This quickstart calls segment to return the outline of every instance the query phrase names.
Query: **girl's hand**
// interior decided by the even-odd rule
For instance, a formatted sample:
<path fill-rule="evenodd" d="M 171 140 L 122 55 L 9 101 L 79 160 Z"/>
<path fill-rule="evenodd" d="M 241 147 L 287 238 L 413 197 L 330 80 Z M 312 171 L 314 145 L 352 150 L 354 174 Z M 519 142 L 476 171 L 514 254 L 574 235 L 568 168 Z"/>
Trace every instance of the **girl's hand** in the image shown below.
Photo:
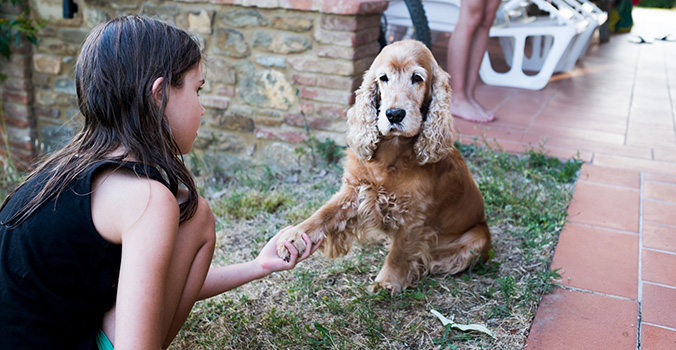
<path fill-rule="evenodd" d="M 283 243 L 290 253 L 290 258 L 288 262 L 278 256 L 276 250 L 276 243 L 282 233 L 292 226 L 290 226 L 283 229 L 278 233 L 264 246 L 259 255 L 255 260 L 266 274 L 266 275 L 274 272 L 292 269 L 296 266 L 296 264 L 304 260 L 317 250 L 322 241 L 321 239 L 314 244 L 312 244 L 311 240 L 307 234 L 303 234 L 302 237 L 308 248 L 304 250 L 303 254 L 299 256 L 298 252 L 294 246 L 290 243 L 285 241 Z"/>
<path fill-rule="evenodd" d="M 266 276 L 274 272 L 288 270 L 294 268 L 297 263 L 305 259 L 310 255 L 318 248 L 322 241 L 320 240 L 312 245 L 311 239 L 306 235 L 301 236 L 307 245 L 307 248 L 301 256 L 293 245 L 287 242 L 283 242 L 291 254 L 288 262 L 278 256 L 276 250 L 276 244 L 282 233 L 291 227 L 291 225 L 278 233 L 265 245 L 258 256 L 253 260 L 247 262 L 210 269 L 202 290 L 198 296 L 198 299 L 205 299 L 233 289 L 244 284 Z"/>

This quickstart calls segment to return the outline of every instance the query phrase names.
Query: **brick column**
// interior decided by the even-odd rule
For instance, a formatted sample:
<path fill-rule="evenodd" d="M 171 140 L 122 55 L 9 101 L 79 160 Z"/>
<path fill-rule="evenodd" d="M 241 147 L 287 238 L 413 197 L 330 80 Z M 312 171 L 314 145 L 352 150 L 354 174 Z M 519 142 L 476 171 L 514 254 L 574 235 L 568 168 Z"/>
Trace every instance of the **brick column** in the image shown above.
<path fill-rule="evenodd" d="M 2 113 L 4 119 L 6 130 L 0 124 L 0 138 L 2 142 L 0 149 L 0 163 L 5 164 L 8 155 L 5 146 L 5 136 L 8 140 L 10 145 L 10 154 L 16 166 L 25 169 L 34 159 L 37 153 L 36 144 L 37 133 L 36 128 L 36 121 L 33 111 L 33 103 L 34 97 L 32 79 L 32 58 L 31 54 L 32 46 L 28 40 L 24 38 L 18 47 L 13 43 L 9 60 L 0 56 L 0 73 L 8 77 L 0 86 L 0 90 L 2 101 Z M 27 6 L 25 1 L 19 8 L 4 4 L 0 9 L 3 16 L 18 14 L 23 6 Z"/>
<path fill-rule="evenodd" d="M 306 126 L 314 130 L 337 134 L 341 144 L 345 126 L 343 125 L 347 110 L 354 102 L 354 92 L 361 83 L 363 73 L 370 65 L 380 49 L 379 38 L 381 14 L 387 7 L 387 2 L 380 0 L 328 0 L 308 2 L 302 1 L 280 0 L 278 7 L 302 11 L 316 11 L 319 15 L 319 22 L 313 31 L 316 48 L 313 54 L 292 56 L 287 57 L 294 85 L 298 88 L 299 106 L 299 113 L 289 113 L 284 116 L 284 124 L 299 128 L 295 131 L 263 126 L 256 128 L 255 133 L 258 138 L 278 139 L 293 143 L 305 138 L 305 133 L 302 128 Z"/>

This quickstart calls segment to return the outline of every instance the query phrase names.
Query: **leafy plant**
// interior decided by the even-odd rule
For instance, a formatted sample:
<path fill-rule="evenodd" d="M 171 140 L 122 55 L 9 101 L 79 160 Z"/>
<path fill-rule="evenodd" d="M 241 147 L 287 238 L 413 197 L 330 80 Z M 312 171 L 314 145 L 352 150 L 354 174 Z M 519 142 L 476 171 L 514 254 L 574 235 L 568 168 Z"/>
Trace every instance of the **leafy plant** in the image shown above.
<path fill-rule="evenodd" d="M 18 15 L 7 18 L 0 18 L 0 55 L 7 59 L 11 58 L 10 57 L 12 43 L 17 46 L 20 46 L 23 36 L 32 43 L 38 45 L 37 36 L 37 31 L 46 24 L 44 20 L 37 20 L 30 15 L 30 11 L 28 7 L 23 7 Z M 21 6 L 22 0 L 0 0 L 0 4 L 10 3 L 14 6 Z"/>
<path fill-rule="evenodd" d="M 297 147 L 293 150 L 298 158 L 299 167 L 304 158 L 310 158 L 311 167 L 315 168 L 321 165 L 326 166 L 330 166 L 337 165 L 344 155 L 343 148 L 337 145 L 334 140 L 327 138 L 320 142 L 315 136 L 311 134 L 309 124 L 303 111 L 301 111 L 301 115 L 304 120 L 305 131 L 307 136 L 306 140 L 302 142 L 308 148 L 301 147 Z"/>
<path fill-rule="evenodd" d="M 311 135 L 303 143 L 309 150 L 309 151 L 302 147 L 296 147 L 294 150 L 300 161 L 302 158 L 309 157 L 310 159 L 312 168 L 316 168 L 321 165 L 328 166 L 338 165 L 344 154 L 343 149 L 336 144 L 332 139 L 327 138 L 323 141 L 319 141 L 315 136 Z M 306 128 L 309 134 L 309 128 Z"/>
<path fill-rule="evenodd" d="M 651 8 L 673 9 L 676 2 L 675 0 L 641 0 L 637 5 L 638 7 Z"/>
<path fill-rule="evenodd" d="M 552 176 L 559 182 L 570 182 L 577 178 L 577 173 L 582 163 L 582 160 L 578 158 L 569 159 L 564 162 L 547 154 L 543 147 L 538 150 L 532 148 L 526 151 L 526 155 L 528 156 L 528 166 L 534 169 L 539 169 L 546 175 Z"/>

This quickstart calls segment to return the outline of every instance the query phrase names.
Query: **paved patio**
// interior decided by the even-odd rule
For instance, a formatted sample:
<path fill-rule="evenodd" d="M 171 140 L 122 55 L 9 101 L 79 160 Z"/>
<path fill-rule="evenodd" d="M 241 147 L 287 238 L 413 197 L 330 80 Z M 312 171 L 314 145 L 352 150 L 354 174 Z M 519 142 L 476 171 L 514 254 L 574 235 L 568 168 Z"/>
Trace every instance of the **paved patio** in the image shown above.
<path fill-rule="evenodd" d="M 480 101 L 496 112 L 499 119 L 491 124 L 476 124 L 457 119 L 456 126 L 464 142 L 482 136 L 509 151 L 520 152 L 526 147 L 544 146 L 554 156 L 568 158 L 578 155 L 584 162 L 569 209 L 569 222 L 562 231 L 551 268 L 561 268 L 561 288 L 544 297 L 531 328 L 526 349 L 676 349 L 676 86 L 676 42 L 656 41 L 650 44 L 635 44 L 628 40 L 639 35 L 649 38 L 676 33 L 676 11 L 636 9 L 633 13 L 635 23 L 630 34 L 613 34 L 609 42 L 591 47 L 584 59 L 570 72 L 553 77 L 546 88 L 536 91 L 481 85 L 478 92 Z"/>

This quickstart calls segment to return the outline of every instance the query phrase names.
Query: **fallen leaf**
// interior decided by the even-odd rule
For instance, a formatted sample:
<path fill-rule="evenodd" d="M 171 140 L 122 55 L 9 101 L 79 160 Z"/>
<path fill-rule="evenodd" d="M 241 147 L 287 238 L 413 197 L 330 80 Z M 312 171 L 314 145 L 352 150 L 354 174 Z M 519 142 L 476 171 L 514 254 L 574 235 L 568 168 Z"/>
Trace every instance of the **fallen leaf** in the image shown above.
<path fill-rule="evenodd" d="M 451 328 L 455 328 L 460 330 L 464 332 L 469 331 L 476 331 L 484 333 L 494 338 L 495 338 L 494 334 L 490 330 L 484 326 L 479 324 L 469 324 L 465 325 L 461 324 L 457 324 L 452 320 L 447 318 L 432 308 L 431 313 L 434 315 L 441 321 L 444 326 L 450 324 Z"/>

